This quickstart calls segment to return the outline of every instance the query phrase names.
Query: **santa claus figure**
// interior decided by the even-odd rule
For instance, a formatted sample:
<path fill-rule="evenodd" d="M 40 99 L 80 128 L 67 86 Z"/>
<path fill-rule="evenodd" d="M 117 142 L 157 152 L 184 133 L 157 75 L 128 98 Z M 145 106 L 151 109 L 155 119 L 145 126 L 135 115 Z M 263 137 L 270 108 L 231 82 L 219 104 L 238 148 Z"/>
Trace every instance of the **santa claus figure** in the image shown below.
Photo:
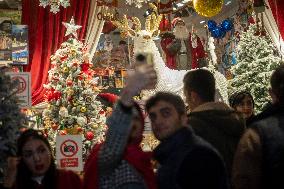
<path fill-rule="evenodd" d="M 164 51 L 166 55 L 166 64 L 170 69 L 186 70 L 198 68 L 206 66 L 205 56 L 205 52 L 201 41 L 199 37 L 195 34 L 189 32 L 186 26 L 184 21 L 180 18 L 175 18 L 172 23 L 174 28 L 173 35 L 163 35 L 161 42 L 161 46 Z"/>

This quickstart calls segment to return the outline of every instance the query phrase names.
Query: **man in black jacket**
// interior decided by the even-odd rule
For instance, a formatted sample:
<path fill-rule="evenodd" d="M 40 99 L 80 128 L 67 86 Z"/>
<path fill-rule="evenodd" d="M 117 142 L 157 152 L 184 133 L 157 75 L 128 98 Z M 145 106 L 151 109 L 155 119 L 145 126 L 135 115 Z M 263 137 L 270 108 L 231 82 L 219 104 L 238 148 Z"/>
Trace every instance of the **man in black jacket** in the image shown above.
<path fill-rule="evenodd" d="M 195 135 L 189 127 L 187 127 L 187 117 L 184 103 L 180 97 L 169 93 L 160 92 L 149 99 L 146 103 L 146 109 L 149 114 L 154 135 L 161 142 L 154 151 L 154 157 L 160 165 L 157 172 L 158 188 L 165 189 L 198 189 L 202 188 L 219 189 L 224 189 L 228 188 L 228 183 L 226 171 L 223 160 L 217 151 L 208 143 L 199 137 Z"/>
<path fill-rule="evenodd" d="M 270 81 L 271 85 L 270 94 L 272 98 L 272 104 L 254 119 L 254 121 L 250 127 L 245 133 L 240 142 L 236 154 L 233 167 L 233 184 L 235 189 L 265 189 L 284 188 L 283 176 L 284 174 L 284 66 L 283 64 L 275 70 L 272 75 Z"/>
<path fill-rule="evenodd" d="M 234 110 L 224 103 L 220 102 L 214 102 L 215 90 L 215 79 L 213 75 L 210 71 L 203 69 L 196 70 L 190 71 L 184 76 L 184 92 L 190 111 L 188 115 L 188 122 L 193 129 L 196 134 L 208 142 L 219 151 L 223 158 L 225 162 L 229 176 L 230 177 L 231 170 L 235 152 L 240 139 L 244 131 L 244 126 L 245 122 Z"/>

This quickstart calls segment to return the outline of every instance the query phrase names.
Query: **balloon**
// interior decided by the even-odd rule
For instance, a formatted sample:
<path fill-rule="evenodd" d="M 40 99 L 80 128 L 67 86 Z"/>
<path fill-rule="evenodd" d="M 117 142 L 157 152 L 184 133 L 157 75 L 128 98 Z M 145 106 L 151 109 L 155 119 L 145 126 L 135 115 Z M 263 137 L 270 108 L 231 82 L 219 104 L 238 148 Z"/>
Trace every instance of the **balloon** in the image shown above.
<path fill-rule="evenodd" d="M 208 26 L 208 30 L 211 31 L 216 28 L 217 24 L 214 20 L 209 20 L 207 24 Z"/>
<path fill-rule="evenodd" d="M 226 32 L 225 33 L 221 27 L 217 27 L 211 31 L 211 36 L 215 38 L 223 38 L 225 36 Z"/>
<path fill-rule="evenodd" d="M 211 17 L 217 15 L 221 10 L 223 6 L 224 0 L 193 0 L 193 6 L 197 13 L 200 15 L 207 17 Z"/>
<path fill-rule="evenodd" d="M 233 25 L 231 21 L 226 19 L 227 20 L 224 20 L 221 24 L 221 28 L 225 31 L 230 31 L 233 27 Z"/>

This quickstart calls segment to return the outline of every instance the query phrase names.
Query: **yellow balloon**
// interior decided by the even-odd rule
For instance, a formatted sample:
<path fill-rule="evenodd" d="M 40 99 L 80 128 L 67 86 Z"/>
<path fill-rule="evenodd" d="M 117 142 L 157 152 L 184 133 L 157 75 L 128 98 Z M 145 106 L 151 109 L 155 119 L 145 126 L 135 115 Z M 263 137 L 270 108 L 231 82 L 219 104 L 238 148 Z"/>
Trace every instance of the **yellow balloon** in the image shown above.
<path fill-rule="evenodd" d="M 193 4 L 194 8 L 198 14 L 207 17 L 212 17 L 216 15 L 221 11 L 223 6 L 224 0 L 193 0 Z"/>

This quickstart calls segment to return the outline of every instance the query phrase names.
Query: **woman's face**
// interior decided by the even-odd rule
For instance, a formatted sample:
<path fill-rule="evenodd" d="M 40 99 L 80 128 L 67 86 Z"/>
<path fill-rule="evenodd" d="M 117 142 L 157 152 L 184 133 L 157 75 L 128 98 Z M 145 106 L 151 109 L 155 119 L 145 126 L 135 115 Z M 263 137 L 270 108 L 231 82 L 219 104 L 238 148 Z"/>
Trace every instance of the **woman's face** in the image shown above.
<path fill-rule="evenodd" d="M 252 97 L 246 96 L 245 97 L 241 102 L 240 104 L 236 105 L 236 110 L 244 115 L 245 119 L 247 119 L 252 116 L 254 111 L 253 108 L 253 102 L 251 98 Z"/>
<path fill-rule="evenodd" d="M 23 161 L 32 173 L 33 176 L 41 176 L 45 174 L 49 168 L 51 163 L 51 153 L 48 147 L 42 140 L 36 139 L 29 139 L 24 145 L 22 151 L 22 159 Z"/>

